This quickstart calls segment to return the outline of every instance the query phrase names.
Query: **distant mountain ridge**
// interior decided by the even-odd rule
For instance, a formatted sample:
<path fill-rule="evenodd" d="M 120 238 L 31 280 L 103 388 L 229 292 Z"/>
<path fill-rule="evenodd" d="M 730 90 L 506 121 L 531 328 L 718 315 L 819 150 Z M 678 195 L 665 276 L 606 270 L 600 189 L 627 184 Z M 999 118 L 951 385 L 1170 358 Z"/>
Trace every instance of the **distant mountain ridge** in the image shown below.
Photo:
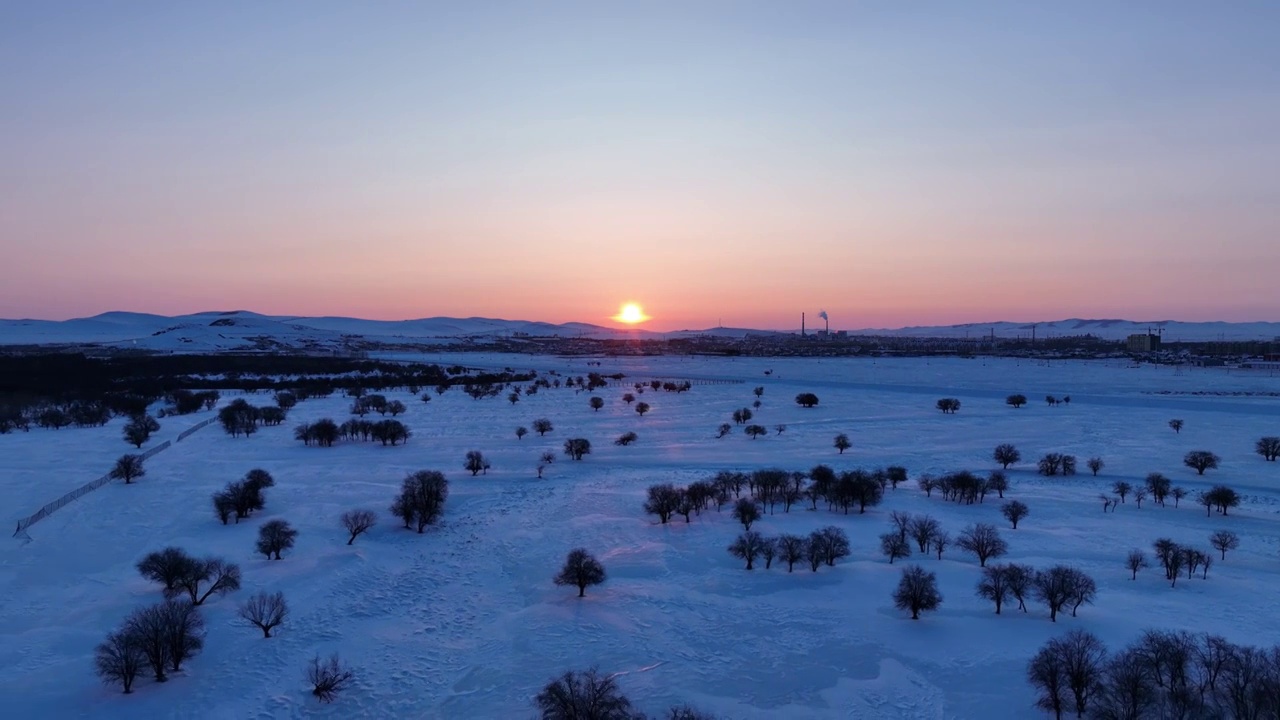
<path fill-rule="evenodd" d="M 608 339 L 708 336 L 730 337 L 789 334 L 785 331 L 724 327 L 658 333 L 638 328 L 613 328 L 578 322 L 558 324 L 536 321 L 438 317 L 392 321 L 339 317 L 270 316 L 248 311 L 214 311 L 175 316 L 113 311 L 91 317 L 60 321 L 32 320 L 0 320 L 0 345 L 42 345 L 93 344 L 144 349 L 194 352 L 252 348 L 334 349 L 360 341 L 378 343 L 449 344 L 468 338 L 518 337 L 527 336 Z M 1232 323 L 1228 322 L 1132 321 L 1117 319 L 1070 319 L 1035 323 L 1002 322 L 848 330 L 849 335 L 881 335 L 905 337 L 1031 337 L 1045 338 L 1088 334 L 1107 339 L 1121 339 L 1135 333 L 1158 332 L 1168 341 L 1241 340 L 1273 340 L 1280 337 L 1280 322 Z"/>

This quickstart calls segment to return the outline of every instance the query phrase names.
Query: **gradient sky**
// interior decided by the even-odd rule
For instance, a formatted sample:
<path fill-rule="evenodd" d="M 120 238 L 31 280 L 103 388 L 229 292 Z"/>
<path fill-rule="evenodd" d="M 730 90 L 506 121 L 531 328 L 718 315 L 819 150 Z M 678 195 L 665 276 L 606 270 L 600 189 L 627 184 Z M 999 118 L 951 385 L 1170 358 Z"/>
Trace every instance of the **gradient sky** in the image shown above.
<path fill-rule="evenodd" d="M 800 312 L 829 311 L 833 328 L 1064 318 L 1279 320 L 1280 305 L 1280 4 L 1272 2 L 892 2 L 204 2 L 54 2 L 0 3 L 0 317 L 70 318 L 118 309 L 169 314 L 223 309 L 392 319 L 444 315 L 606 323 L 623 300 L 641 301 L 656 330 L 714 326 L 797 327 Z"/>

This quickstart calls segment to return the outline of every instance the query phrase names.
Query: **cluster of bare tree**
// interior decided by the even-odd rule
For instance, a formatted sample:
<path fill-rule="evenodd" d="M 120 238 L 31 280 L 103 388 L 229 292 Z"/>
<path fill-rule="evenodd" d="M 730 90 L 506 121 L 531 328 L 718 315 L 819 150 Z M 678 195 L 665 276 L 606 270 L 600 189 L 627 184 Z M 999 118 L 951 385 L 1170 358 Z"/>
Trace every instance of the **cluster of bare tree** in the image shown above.
<path fill-rule="evenodd" d="M 308 446 L 313 444 L 319 447 L 330 447 L 339 440 L 379 441 L 383 446 L 404 443 L 412 436 L 412 431 L 398 420 L 388 419 L 373 421 L 354 419 L 346 421 L 339 425 L 329 418 L 323 418 L 313 423 L 302 423 L 295 428 L 294 437 Z"/>
<path fill-rule="evenodd" d="M 897 559 L 908 557 L 912 554 L 912 540 L 921 554 L 936 553 L 939 560 L 951 540 L 950 535 L 942 529 L 937 520 L 928 515 L 914 516 L 908 512 L 894 511 L 890 514 L 891 532 L 880 535 L 881 553 L 886 556 L 891 564 Z"/>
<path fill-rule="evenodd" d="M 541 720 L 648 720 L 644 713 L 635 710 L 631 702 L 619 689 L 616 682 L 617 674 L 603 675 L 595 667 L 581 672 L 567 672 L 549 682 L 534 699 L 533 703 Z M 687 705 L 675 705 L 662 715 L 661 720 L 717 720 L 714 716 L 702 712 Z"/>
<path fill-rule="evenodd" d="M 1218 636 L 1177 631 L 1146 631 L 1140 639 L 1112 655 L 1097 637 L 1080 629 L 1048 641 L 1029 662 L 1026 677 L 1037 693 L 1036 707 L 1061 718 L 1066 712 L 1081 717 L 1135 720 L 1162 718 L 1259 718 L 1280 716 L 1280 645 L 1269 649 L 1233 644 Z"/>
<path fill-rule="evenodd" d="M 798 394 L 795 398 L 795 402 L 805 408 L 811 408 L 817 406 L 819 403 L 819 398 L 815 393 L 808 392 Z"/>
<path fill-rule="evenodd" d="M 1075 456 L 1070 454 L 1048 453 L 1037 462 L 1038 473 L 1045 476 L 1056 476 L 1060 474 L 1064 476 L 1076 475 L 1077 461 Z"/>
<path fill-rule="evenodd" d="M 995 470 L 986 479 L 968 471 L 959 471 L 936 477 L 931 475 L 922 475 L 917 480 L 918 487 L 925 492 L 927 497 L 931 497 L 933 491 L 938 490 L 943 500 L 948 500 L 969 505 L 984 502 L 987 494 L 995 491 L 1001 499 L 1010 486 L 1005 471 Z"/>
<path fill-rule="evenodd" d="M 393 502 L 390 508 L 391 513 L 403 521 L 405 529 L 415 525 L 418 533 L 423 533 L 426 526 L 434 523 L 442 512 L 445 501 L 448 495 L 448 483 L 443 474 L 437 471 L 417 471 L 404 479 L 400 493 Z"/>
<path fill-rule="evenodd" d="M 123 436 L 126 442 L 140 449 L 142 445 L 148 441 L 153 433 L 159 431 L 160 425 L 156 419 L 150 415 L 145 414 L 133 417 L 124 427 Z"/>
<path fill-rule="evenodd" d="M 812 571 L 816 572 L 823 564 L 834 566 L 836 561 L 851 554 L 850 544 L 847 536 L 841 528 L 828 526 L 813 532 L 807 537 L 790 534 L 783 534 L 776 537 L 767 537 L 755 531 L 747 530 L 738 536 L 728 548 L 730 555 L 745 561 L 747 570 L 753 570 L 757 559 L 765 560 L 765 569 L 770 569 L 774 561 L 787 564 L 788 572 L 792 572 L 795 564 L 803 561 L 808 563 Z"/>
<path fill-rule="evenodd" d="M 1280 455 L 1280 437 L 1274 436 L 1267 436 L 1261 438 L 1256 442 L 1255 451 L 1266 460 L 1274 462 Z"/>
<path fill-rule="evenodd" d="M 1069 606 L 1073 617 L 1077 615 L 1078 608 L 1084 604 L 1091 604 L 1096 597 L 1097 587 L 1095 581 L 1083 571 L 1069 566 L 1057 565 L 1040 571 L 1026 564 L 1006 563 L 984 567 L 976 589 L 977 596 L 992 601 L 998 615 L 1006 603 L 1016 600 L 1020 611 L 1027 612 L 1026 600 L 1030 598 L 1043 602 L 1049 610 L 1051 621 L 1056 622 L 1056 615 Z"/>
<path fill-rule="evenodd" d="M 358 397 L 352 404 L 351 413 L 363 417 L 372 412 L 377 412 L 380 416 L 389 414 L 394 417 L 405 412 L 407 408 L 400 400 L 389 400 L 382 394 L 370 394 Z"/>
<path fill-rule="evenodd" d="M 211 595 L 231 592 L 239 589 L 241 584 L 241 574 L 239 566 L 216 557 L 194 558 L 178 547 L 167 547 L 160 551 L 151 553 L 137 563 L 136 568 L 144 578 L 161 584 L 165 598 L 170 599 L 185 594 L 193 606 L 202 605 Z"/>
<path fill-rule="evenodd" d="M 203 647 L 205 638 L 204 621 L 195 605 L 187 600 L 169 599 L 160 603 L 139 608 L 130 614 L 118 629 L 108 634 L 106 639 L 96 647 L 94 656 L 96 673 L 106 684 L 119 684 L 125 693 L 131 693 L 135 680 L 148 667 L 158 683 L 167 681 L 169 672 L 181 671 L 182 663 L 196 655 Z"/>
<path fill-rule="evenodd" d="M 275 485 L 274 479 L 266 470 L 254 469 L 247 473 L 242 480 L 229 483 L 223 491 L 213 494 L 212 501 L 216 516 L 225 526 L 234 515 L 237 525 L 241 519 L 247 519 L 253 511 L 260 510 L 265 506 L 264 490 Z"/>
<path fill-rule="evenodd" d="M 941 411 L 945 414 L 953 414 L 959 411 L 962 402 L 956 398 L 942 398 L 937 401 L 936 405 L 937 409 Z"/>
<path fill-rule="evenodd" d="M 266 426 L 277 426 L 283 423 L 288 415 L 286 409 L 278 406 L 254 407 L 242 398 L 238 398 L 220 409 L 218 415 L 219 421 L 225 431 L 233 437 L 243 435 L 247 437 L 255 432 L 259 424 Z"/>
<path fill-rule="evenodd" d="M 1197 571 L 1201 572 L 1202 579 L 1207 579 L 1207 573 L 1213 562 L 1212 552 L 1202 551 L 1196 548 L 1179 544 L 1168 538 L 1160 538 L 1153 542 L 1154 555 L 1165 575 L 1165 579 L 1171 581 L 1171 586 L 1175 586 L 1182 570 L 1186 569 L 1188 579 L 1192 579 Z M 1209 538 L 1210 546 L 1220 553 L 1220 559 L 1225 561 L 1225 556 L 1228 550 L 1236 550 L 1239 546 L 1239 537 L 1234 533 L 1226 530 L 1214 532 Z M 1137 571 L 1151 566 L 1145 555 L 1140 549 L 1133 549 L 1127 555 L 1126 566 L 1131 572 L 1131 579 L 1136 579 Z"/>

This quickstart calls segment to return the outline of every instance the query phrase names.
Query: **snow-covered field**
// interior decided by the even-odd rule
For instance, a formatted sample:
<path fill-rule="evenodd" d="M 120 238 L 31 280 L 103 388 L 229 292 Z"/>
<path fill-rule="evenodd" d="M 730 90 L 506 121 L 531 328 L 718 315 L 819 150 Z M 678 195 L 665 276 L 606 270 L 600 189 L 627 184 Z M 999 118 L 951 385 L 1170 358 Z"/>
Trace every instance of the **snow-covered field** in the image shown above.
<path fill-rule="evenodd" d="M 292 440 L 293 424 L 327 416 L 344 421 L 348 399 L 303 402 L 285 425 L 233 440 L 214 425 L 155 456 L 136 485 L 108 484 L 32 527 L 28 544 L 16 539 L 0 544 L 0 689 L 12 717 L 399 717 L 500 718 L 533 716 L 530 699 L 556 673 L 598 665 L 646 712 L 684 701 L 727 718 L 1036 718 L 1024 663 L 1046 639 L 1081 626 L 1116 648 L 1150 627 L 1213 632 L 1240 643 L 1273 643 L 1280 610 L 1280 463 L 1266 463 L 1252 451 L 1257 437 L 1280 434 L 1280 400 L 1227 394 L 1277 392 L 1280 378 L 1258 373 L 1003 360 L 590 359 L 462 355 L 428 360 L 573 374 L 624 372 L 630 379 L 742 380 L 696 386 L 688 393 L 645 392 L 653 411 L 641 418 L 620 399 L 625 387 L 604 388 L 605 408 L 593 413 L 586 392 L 546 389 L 511 406 L 504 398 L 474 401 L 456 389 L 425 403 L 399 391 L 414 438 L 403 448 L 350 442 L 322 450 Z M 953 535 L 974 521 L 1006 526 L 993 499 L 969 507 L 927 497 L 909 482 L 864 515 L 780 507 L 755 527 L 765 533 L 805 533 L 831 523 L 850 534 L 854 554 L 833 568 L 747 571 L 724 550 L 741 529 L 725 509 L 663 526 L 640 509 L 646 486 L 658 482 L 686 483 L 724 469 L 906 466 L 911 474 L 992 469 L 991 449 L 1003 441 L 1019 446 L 1025 461 L 1012 469 L 1010 493 L 1032 509 L 1017 531 L 1003 529 L 1014 562 L 1079 565 L 1099 582 L 1097 603 L 1051 624 L 1043 607 L 998 615 L 973 593 L 979 563 L 961 552 L 909 559 L 937 573 L 944 605 L 917 622 L 893 608 L 890 596 L 900 573 L 877 552 L 891 510 L 930 513 Z M 207 648 L 165 685 L 142 679 L 130 697 L 99 683 L 92 671 L 92 647 L 134 607 L 161 599 L 159 590 L 132 569 L 139 557 L 170 544 L 240 563 L 245 587 L 206 604 Z M 118 420 L 106 427 L 0 435 L 4 513 L 10 524 L 73 487 L 99 476 L 125 451 Z M 1223 528 L 1239 533 L 1242 546 L 1200 578 L 1170 588 L 1156 569 L 1129 580 L 1124 553 L 1162 536 L 1208 549 L 1208 534 Z M 1156 470 L 1193 492 L 1219 481 L 1240 490 L 1246 502 L 1225 519 L 1185 501 L 1182 508 L 1126 505 L 1105 515 L 1096 496 L 1121 478 L 1136 484 Z M 442 469 L 452 484 L 442 523 L 421 535 L 405 530 L 385 511 L 405 474 L 420 469 Z M 209 495 L 258 466 L 276 476 L 264 511 L 239 525 L 221 526 L 210 508 Z M 331 705 L 317 705 L 301 681 L 306 660 L 336 651 L 358 671 L 358 683 Z M 259 589 L 284 591 L 293 614 L 272 640 L 237 623 L 235 605 Z M 550 582 L 568 550 L 581 545 L 602 559 L 610 578 L 583 598 Z M 1050 451 L 1105 458 L 1101 477 L 1040 478 L 1033 460 Z M 252 554 L 258 525 L 278 517 L 301 530 L 297 547 L 280 562 Z M 766 388 L 756 421 L 772 429 L 767 438 L 713 437 L 734 409 L 750 405 L 756 385 Z M 379 512 L 379 526 L 348 547 L 338 516 L 360 506 Z M 1193 448 L 1220 454 L 1222 467 L 1198 478 L 1180 459 Z M 483 450 L 494 469 L 474 479 L 461 469 L 464 451 Z M 559 453 L 564 439 L 577 436 L 592 440 L 593 453 L 577 463 Z M 555 422 L 554 432 L 517 439 L 513 430 L 542 416 Z M 169 418 L 156 442 L 205 417 Z M 961 412 L 943 416 L 933 405 L 943 395 L 962 399 Z M 536 456 L 550 448 L 559 459 L 536 480 Z M 792 399 L 805 390 L 820 395 L 820 406 L 803 410 Z M 848 433 L 854 448 L 840 456 L 831 445 L 835 433 Z M 617 448 L 611 441 L 629 429 L 640 435 L 634 446 Z M 1016 391 L 1032 401 L 1016 411 L 1002 401 Z M 1044 395 L 1072 395 L 1070 406 L 1047 407 Z M 1178 435 L 1166 423 L 1175 416 L 1187 424 Z"/>

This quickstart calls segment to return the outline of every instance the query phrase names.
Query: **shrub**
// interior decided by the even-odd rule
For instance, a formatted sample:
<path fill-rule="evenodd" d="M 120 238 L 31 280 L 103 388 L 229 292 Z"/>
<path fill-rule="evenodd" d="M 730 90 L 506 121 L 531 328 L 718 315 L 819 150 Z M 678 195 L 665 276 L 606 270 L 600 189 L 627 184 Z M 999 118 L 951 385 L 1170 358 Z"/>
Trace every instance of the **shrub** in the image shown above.
<path fill-rule="evenodd" d="M 305 672 L 307 681 L 312 687 L 312 694 L 321 702 L 332 702 L 349 684 L 355 677 L 354 672 L 340 660 L 339 655 L 335 654 L 323 662 L 317 654 L 309 663 Z"/>

